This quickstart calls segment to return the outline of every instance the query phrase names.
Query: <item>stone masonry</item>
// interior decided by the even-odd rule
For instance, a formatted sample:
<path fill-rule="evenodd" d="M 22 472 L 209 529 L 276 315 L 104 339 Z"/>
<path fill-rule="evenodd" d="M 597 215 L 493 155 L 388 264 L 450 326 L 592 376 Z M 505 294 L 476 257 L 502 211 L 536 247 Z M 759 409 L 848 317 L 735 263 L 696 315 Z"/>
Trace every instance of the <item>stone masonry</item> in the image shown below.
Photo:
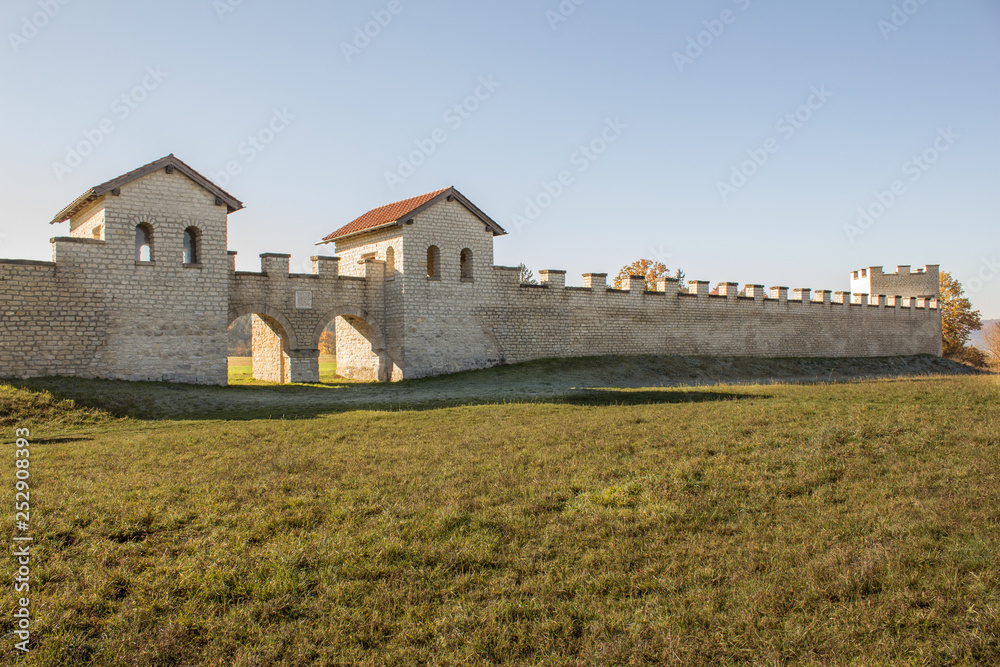
<path fill-rule="evenodd" d="M 879 266 L 853 272 L 851 293 L 724 283 L 711 295 L 709 282 L 661 280 L 654 291 L 645 291 L 642 277 L 632 277 L 624 290 L 609 289 L 604 273 L 584 274 L 583 287 L 567 287 L 563 270 L 540 271 L 541 285 L 520 285 L 517 269 L 493 265 L 493 242 L 506 232 L 453 187 L 375 209 L 322 240 L 336 245 L 337 256 L 315 256 L 311 274 L 290 274 L 288 255 L 263 253 L 260 272 L 237 272 L 227 241 L 227 216 L 244 205 L 172 155 L 89 190 L 55 217 L 53 223 L 70 222 L 69 236 L 52 238 L 53 261 L 0 260 L 0 377 L 68 376 L 213 384 L 227 384 L 227 328 L 237 317 L 252 315 L 254 378 L 275 382 L 317 382 L 319 377 L 319 337 L 330 322 L 335 322 L 338 374 L 359 380 L 395 381 L 549 357 L 655 354 L 762 356 L 885 356 L 941 353 L 941 319 L 937 304 L 937 265 L 885 275 Z"/>

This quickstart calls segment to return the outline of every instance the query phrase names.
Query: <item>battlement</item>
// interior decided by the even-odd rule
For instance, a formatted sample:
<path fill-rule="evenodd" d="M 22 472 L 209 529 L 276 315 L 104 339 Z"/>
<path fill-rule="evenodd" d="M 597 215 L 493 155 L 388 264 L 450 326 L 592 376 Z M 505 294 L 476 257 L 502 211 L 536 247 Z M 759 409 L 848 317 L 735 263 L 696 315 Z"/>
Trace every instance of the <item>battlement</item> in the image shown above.
<path fill-rule="evenodd" d="M 623 296 L 640 297 L 695 297 L 701 300 L 738 305 L 786 305 L 835 307 L 864 306 L 876 309 L 913 309 L 936 311 L 940 308 L 937 296 L 907 296 L 899 294 L 872 294 L 868 292 L 821 290 L 776 286 L 765 289 L 762 284 L 747 283 L 740 287 L 740 283 L 728 281 L 717 283 L 713 289 L 710 281 L 690 280 L 683 286 L 674 278 L 660 278 L 652 290 L 647 290 L 643 276 L 630 276 L 620 290 L 608 286 L 605 273 L 582 273 L 584 285 L 580 287 L 565 285 L 566 270 L 540 270 L 540 284 L 532 285 L 517 282 L 516 269 L 509 267 L 495 266 L 498 283 L 509 288 L 531 288 L 590 295 L 596 297 L 619 298 Z M 918 270 L 911 275 L 935 276 L 936 267 L 932 265 Z"/>

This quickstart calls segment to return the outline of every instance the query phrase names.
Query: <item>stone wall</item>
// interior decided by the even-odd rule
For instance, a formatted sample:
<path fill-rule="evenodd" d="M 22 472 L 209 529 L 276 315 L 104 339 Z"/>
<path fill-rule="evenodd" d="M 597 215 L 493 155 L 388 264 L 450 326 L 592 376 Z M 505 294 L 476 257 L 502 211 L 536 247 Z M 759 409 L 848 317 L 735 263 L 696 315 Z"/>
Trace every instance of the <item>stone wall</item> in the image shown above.
<path fill-rule="evenodd" d="M 507 364 L 538 358 L 601 355 L 663 354 L 786 357 L 843 356 L 866 357 L 941 353 L 941 313 L 928 300 L 908 299 L 892 300 L 875 297 L 873 303 L 853 304 L 849 293 L 840 293 L 841 304 L 828 292 L 819 292 L 813 301 L 808 289 L 789 299 L 786 287 L 769 290 L 766 296 L 762 287 L 752 286 L 741 293 L 751 292 L 754 296 L 741 296 L 732 283 L 723 284 L 724 296 L 709 295 L 706 285 L 682 293 L 675 282 L 663 281 L 659 291 L 645 292 L 640 283 L 627 291 L 598 288 L 565 287 L 561 284 L 534 287 L 515 284 L 516 275 L 512 270 L 497 268 L 497 298 L 494 305 L 479 312 L 484 327 L 492 330 Z"/>
<path fill-rule="evenodd" d="M 252 335 L 252 378 L 259 381 L 279 383 L 288 383 L 292 381 L 291 360 L 285 348 L 287 335 L 276 321 L 252 313 L 251 317 Z"/>
<path fill-rule="evenodd" d="M 406 378 L 490 367 L 500 363 L 503 357 L 493 329 L 482 317 L 496 302 L 496 286 L 493 280 L 493 233 L 486 230 L 484 223 L 456 201 L 445 201 L 415 216 L 414 224 L 403 226 L 406 273 L 402 276 L 404 285 L 403 318 L 405 323 L 403 366 Z M 439 276 L 427 276 L 427 250 L 432 244 L 439 248 Z M 460 259 L 464 248 L 472 251 L 472 279 L 462 278 Z"/>
<path fill-rule="evenodd" d="M 851 292 L 862 293 L 873 295 L 938 298 L 940 294 L 940 265 L 930 265 L 914 270 L 908 265 L 899 265 L 895 273 L 888 274 L 884 273 L 882 267 L 870 267 L 853 272 L 851 276 Z"/>
<path fill-rule="evenodd" d="M 36 265 L 0 260 L 0 273 L 11 277 L 0 290 L 0 308 L 6 313 L 0 326 L 0 376 L 74 375 L 115 379 L 225 384 L 228 378 L 226 355 L 227 320 L 227 208 L 215 204 L 215 198 L 182 174 L 161 171 L 122 186 L 118 195 L 107 194 L 70 220 L 71 236 L 52 239 L 54 265 Z M 192 225 L 200 231 L 202 263 L 184 266 L 182 232 Z M 152 230 L 152 262 L 135 261 L 135 228 L 144 223 Z M 26 354 L 27 340 L 37 344 L 39 338 L 48 338 L 41 351 Z"/>
<path fill-rule="evenodd" d="M 235 271 L 235 253 L 230 253 L 231 269 L 228 288 L 229 323 L 246 314 L 260 315 L 279 339 L 286 356 L 282 381 L 301 382 L 317 382 L 319 378 L 318 351 L 319 338 L 330 321 L 345 322 L 336 330 L 338 374 L 363 380 L 393 377 L 392 360 L 386 349 L 384 330 L 381 322 L 385 315 L 384 263 L 373 260 L 361 265 L 364 276 L 340 275 L 340 261 L 330 257 L 313 257 L 313 274 L 289 274 L 289 255 L 261 254 L 262 271 L 258 273 Z M 273 346 L 278 343 L 262 329 L 255 328 L 254 377 L 258 378 L 256 349 L 259 331 L 262 345 Z M 269 368 L 259 379 L 278 378 L 272 352 L 260 361 Z M 348 331 L 355 327 L 368 335 L 351 336 Z"/>
<path fill-rule="evenodd" d="M 0 378 L 52 375 L 227 384 L 227 325 L 240 316 L 253 315 L 254 378 L 279 382 L 318 382 L 318 340 L 325 326 L 336 320 L 338 374 L 362 380 L 401 380 L 549 357 L 648 354 L 763 356 L 873 356 L 941 354 L 941 318 L 935 302 L 922 297 L 937 294 L 937 266 L 885 275 L 877 266 L 852 275 L 853 292 L 823 292 L 720 283 L 715 296 L 703 280 L 684 287 L 665 279 L 652 291 L 645 291 L 641 277 L 631 277 L 625 290 L 607 289 L 606 274 L 585 274 L 583 287 L 566 287 L 565 271 L 540 271 L 541 286 L 519 285 L 518 269 L 493 266 L 493 231 L 458 201 L 441 201 L 397 225 L 336 243 L 341 258 L 315 256 L 312 274 L 289 274 L 289 255 L 261 254 L 261 272 L 235 272 L 235 253 L 227 251 L 227 205 L 178 170 L 162 169 L 126 183 L 82 207 L 70 220 L 70 237 L 53 238 L 53 262 L 0 260 Z M 136 225 L 151 229 L 152 261 L 136 260 Z M 183 233 L 193 226 L 198 234 L 198 263 L 183 263 Z M 438 247 L 438 271 L 428 276 L 428 247 Z M 468 272 L 461 271 L 463 250 L 471 258 Z"/>

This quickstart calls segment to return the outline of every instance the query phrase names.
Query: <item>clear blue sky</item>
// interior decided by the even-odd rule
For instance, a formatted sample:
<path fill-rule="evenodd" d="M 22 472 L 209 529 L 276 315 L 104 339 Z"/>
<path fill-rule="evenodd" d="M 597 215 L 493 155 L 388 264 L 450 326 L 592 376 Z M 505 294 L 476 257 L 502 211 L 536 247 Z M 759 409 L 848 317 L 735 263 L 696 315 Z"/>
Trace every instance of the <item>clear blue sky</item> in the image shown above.
<path fill-rule="evenodd" d="M 1000 4 L 994 0 L 843 0 L 839 2 L 716 0 L 709 2 L 563 1 L 525 1 L 378 0 L 361 2 L 194 0 L 131 3 L 100 0 L 7 0 L 0 11 L 0 116 L 2 123 L 0 257 L 49 259 L 49 237 L 67 232 L 46 222 L 87 188 L 172 152 L 244 200 L 248 208 L 230 217 L 230 248 L 239 251 L 239 268 L 256 271 L 260 252 L 289 252 L 301 271 L 320 238 L 373 207 L 453 184 L 512 233 L 496 240 L 496 263 L 568 270 L 570 285 L 584 272 L 609 272 L 639 257 L 660 257 L 692 279 L 846 290 L 849 270 L 872 265 L 939 263 L 962 281 L 985 317 L 1000 318 L 1000 161 Z M 420 150 L 418 168 L 399 177 L 399 158 Z M 99 144 L 77 163 L 66 152 L 82 142 Z M 375 17 L 387 25 L 369 25 L 373 38 L 354 41 Z M 858 225 L 859 207 L 880 214 Z M 542 183 L 556 181 L 565 178 L 551 198 Z M 241 173 L 218 178 L 232 161 Z"/>

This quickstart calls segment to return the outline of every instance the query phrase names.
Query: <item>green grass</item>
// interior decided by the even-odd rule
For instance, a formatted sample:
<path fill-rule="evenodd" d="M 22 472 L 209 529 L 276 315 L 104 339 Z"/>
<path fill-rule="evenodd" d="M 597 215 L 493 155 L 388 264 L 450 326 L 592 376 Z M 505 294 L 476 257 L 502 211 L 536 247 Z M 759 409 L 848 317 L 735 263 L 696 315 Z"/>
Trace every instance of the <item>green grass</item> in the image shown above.
<path fill-rule="evenodd" d="M 424 403 L 401 409 L 372 409 L 348 403 L 296 412 L 294 419 L 261 419 L 255 403 L 227 420 L 191 419 L 183 408 L 154 418 L 138 398 L 132 416 L 116 392 L 168 391 L 154 385 L 75 381 L 64 384 L 73 402 L 0 384 L 0 412 L 5 430 L 26 424 L 33 429 L 32 485 L 36 627 L 28 665 L 375 665 L 880 664 L 1000 664 L 1000 387 L 995 376 L 882 380 L 835 384 L 609 389 L 534 395 L 530 402 Z M 224 389 L 168 388 L 176 402 L 200 401 L 214 391 L 246 398 L 258 393 L 294 403 L 298 395 L 330 397 L 371 388 L 249 387 Z M 0 588 L 3 610 L 13 609 L 14 594 L 10 585 Z M 434 393 L 446 380 L 413 383 Z M 13 629 L 9 611 L 0 618 L 0 633 Z M 116 417 L 97 410 L 105 394 Z M 10 475 L 0 498 L 13 502 Z M 0 659 L 14 659 L 7 635 Z"/>
<path fill-rule="evenodd" d="M 229 357 L 229 383 L 234 384 L 257 384 L 252 377 L 252 357 Z M 344 380 L 336 377 L 336 358 L 332 356 L 321 356 L 319 364 L 320 382 L 325 383 L 333 383 Z"/>

